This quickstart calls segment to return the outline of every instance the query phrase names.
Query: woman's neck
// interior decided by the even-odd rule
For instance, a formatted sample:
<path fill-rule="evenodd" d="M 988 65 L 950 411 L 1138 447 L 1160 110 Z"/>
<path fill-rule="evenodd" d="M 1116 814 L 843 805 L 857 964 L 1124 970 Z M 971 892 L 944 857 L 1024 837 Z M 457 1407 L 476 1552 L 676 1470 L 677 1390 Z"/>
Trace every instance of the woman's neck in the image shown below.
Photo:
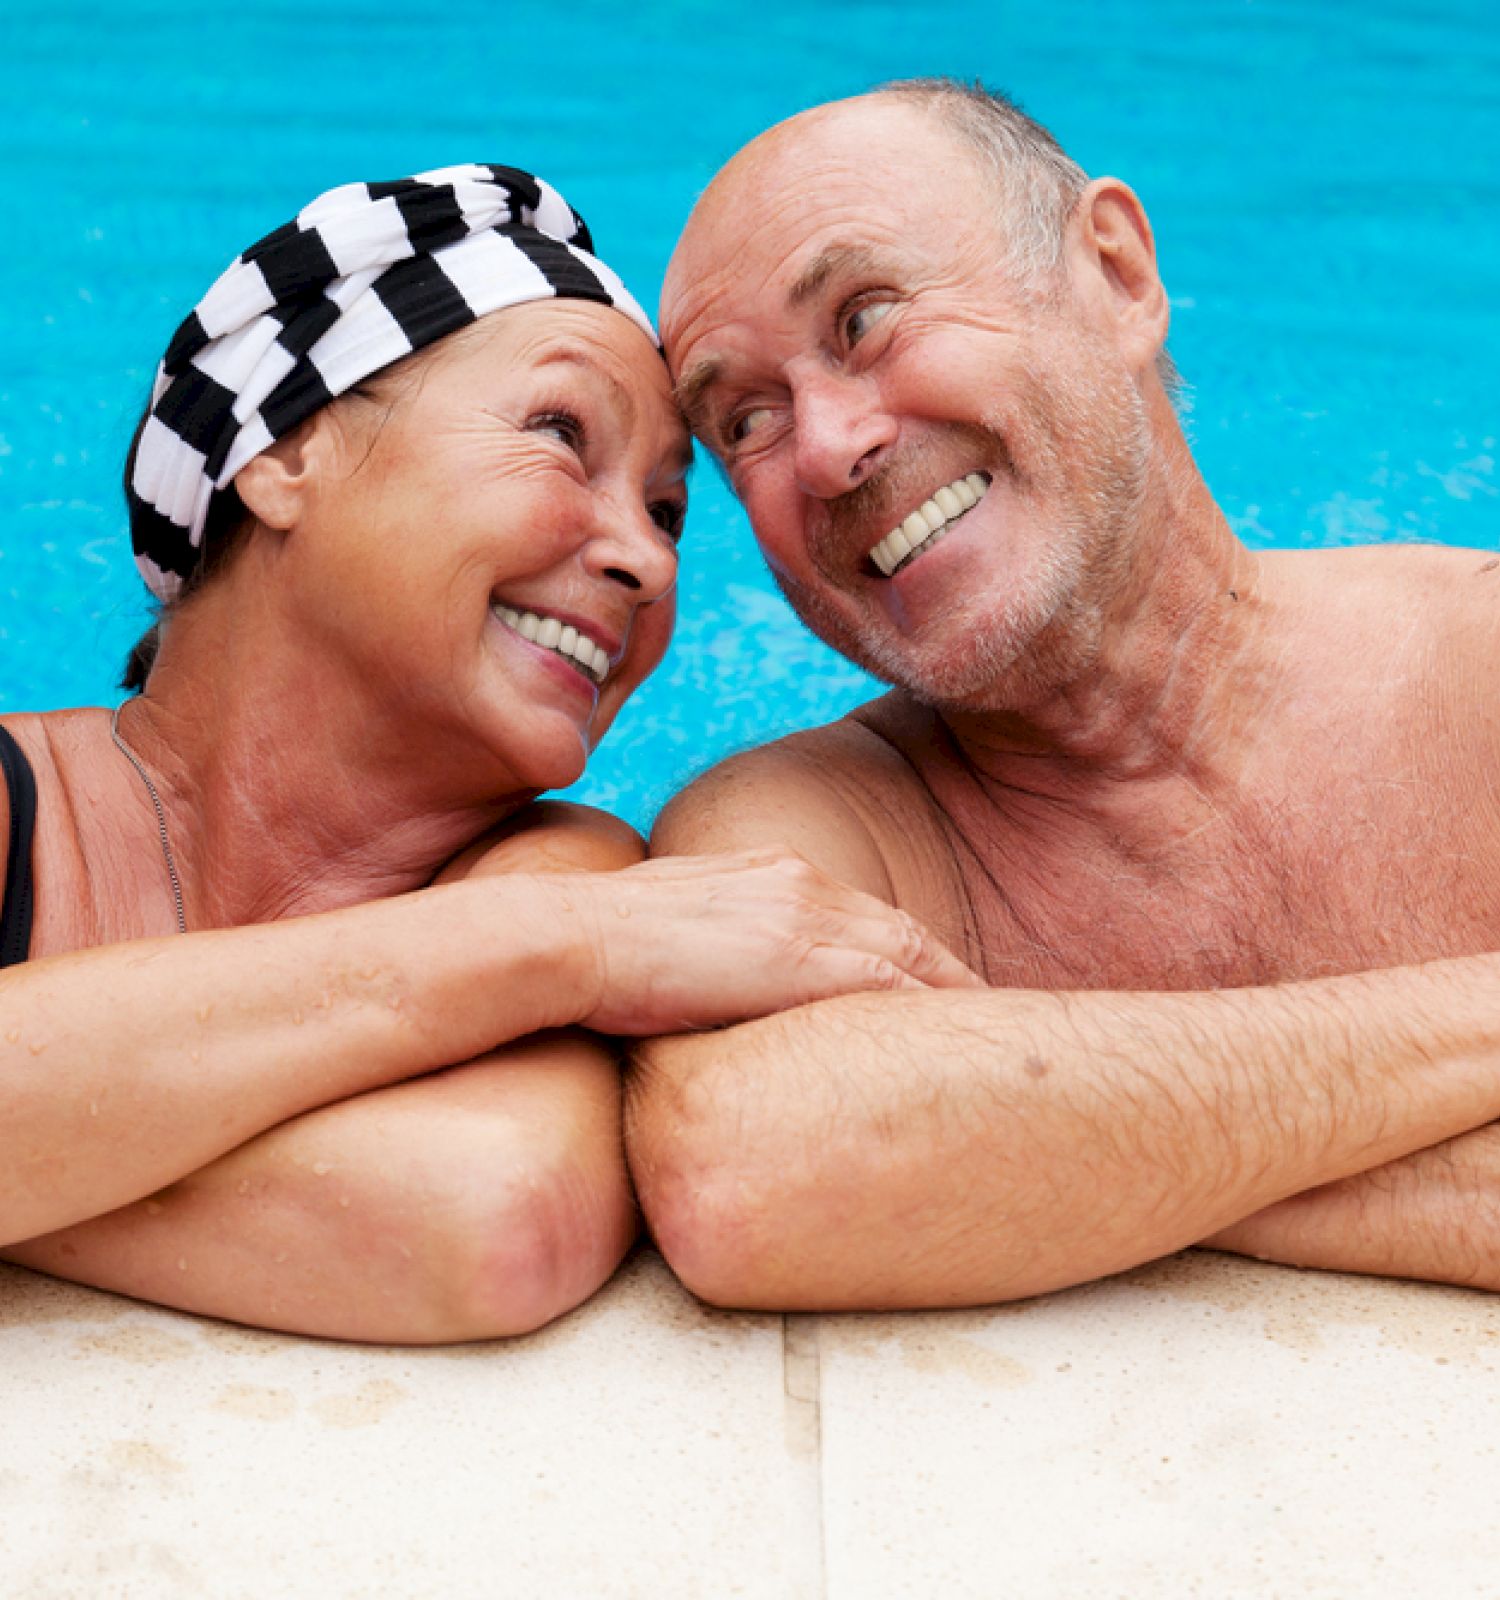
<path fill-rule="evenodd" d="M 535 796 L 534 792 L 496 784 L 495 774 L 433 759 L 417 733 L 397 727 L 357 684 L 308 660 L 256 649 L 242 630 L 217 632 L 209 615 L 178 616 L 145 692 L 123 710 L 119 732 L 149 773 L 160 798 L 191 928 L 237 925 L 329 910 L 422 887 L 455 854 Z"/>

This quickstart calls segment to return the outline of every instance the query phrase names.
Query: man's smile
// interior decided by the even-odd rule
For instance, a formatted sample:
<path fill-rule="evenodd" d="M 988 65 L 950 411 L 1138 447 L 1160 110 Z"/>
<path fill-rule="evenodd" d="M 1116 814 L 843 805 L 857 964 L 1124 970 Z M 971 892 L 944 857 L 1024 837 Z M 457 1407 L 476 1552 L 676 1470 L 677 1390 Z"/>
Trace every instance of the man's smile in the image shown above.
<path fill-rule="evenodd" d="M 952 525 L 983 498 L 991 481 L 986 473 L 972 472 L 935 491 L 868 552 L 869 559 L 883 576 L 891 577 L 939 541 Z"/>

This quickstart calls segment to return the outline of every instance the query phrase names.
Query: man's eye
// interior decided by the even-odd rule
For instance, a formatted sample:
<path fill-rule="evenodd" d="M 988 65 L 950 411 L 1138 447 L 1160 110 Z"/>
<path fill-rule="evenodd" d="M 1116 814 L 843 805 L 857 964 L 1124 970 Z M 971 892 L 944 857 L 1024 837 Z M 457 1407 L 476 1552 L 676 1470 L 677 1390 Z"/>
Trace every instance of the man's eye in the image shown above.
<path fill-rule="evenodd" d="M 763 426 L 772 415 L 769 407 L 757 407 L 734 417 L 730 422 L 726 431 L 728 439 L 734 443 L 743 442 L 749 435 Z"/>
<path fill-rule="evenodd" d="M 852 348 L 880 321 L 895 308 L 892 301 L 876 301 L 859 306 L 843 318 L 843 331 L 847 344 Z"/>
<path fill-rule="evenodd" d="M 572 450 L 581 452 L 585 442 L 585 430 L 581 420 L 571 413 L 562 411 L 550 411 L 528 418 L 527 427 L 530 431 L 550 434 Z"/>

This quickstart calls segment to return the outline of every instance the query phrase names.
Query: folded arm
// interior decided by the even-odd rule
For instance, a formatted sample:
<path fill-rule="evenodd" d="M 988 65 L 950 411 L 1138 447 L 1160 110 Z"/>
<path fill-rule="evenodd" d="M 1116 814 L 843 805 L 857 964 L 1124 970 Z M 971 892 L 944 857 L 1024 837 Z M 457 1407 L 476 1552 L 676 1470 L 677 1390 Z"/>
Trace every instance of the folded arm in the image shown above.
<path fill-rule="evenodd" d="M 295 1115 L 144 1198 L 88 1220 L 10 1245 L 5 1258 L 61 1276 L 206 1314 L 288 1330 L 346 1338 L 415 1343 L 499 1336 L 535 1328 L 586 1298 L 610 1275 L 633 1237 L 636 1219 L 621 1146 L 618 1060 L 612 1042 L 574 1029 L 539 1034 L 411 1081 L 377 1088 Z M 441 880 L 506 873 L 608 871 L 631 865 L 644 851 L 625 825 L 579 807 L 537 805 L 501 842 L 468 853 Z M 174 1130 L 180 1150 L 193 1132 L 185 1118 Z"/>
<path fill-rule="evenodd" d="M 1316 1268 L 1431 1280 L 1500 1292 L 1500 1126 L 1487 1126 L 1375 1169 L 1295 1195 L 1200 1241 L 1208 1246 L 1265 1260 Z"/>
<path fill-rule="evenodd" d="M 976 1303 L 1029 1295 L 1104 1275 L 1200 1241 L 1309 1264 L 1477 1281 L 1500 1260 L 1494 1205 L 1468 1208 L 1461 1245 L 1440 1242 L 1456 1185 L 1441 1144 L 1469 1187 L 1499 1179 L 1486 1124 L 1500 1115 L 1500 958 L 1482 958 L 1268 989 L 1185 994 L 966 992 L 836 998 L 718 1033 L 656 1040 L 639 1048 L 628 1092 L 627 1141 L 641 1206 L 668 1258 L 695 1291 L 722 1304 L 836 1309 Z M 791 773 L 780 792 L 715 779 L 673 802 L 653 842 L 659 850 L 733 849 L 774 835 L 874 893 L 881 892 L 880 854 L 850 814 Z M 1403 1198 L 1374 1202 L 1382 1183 Z"/>

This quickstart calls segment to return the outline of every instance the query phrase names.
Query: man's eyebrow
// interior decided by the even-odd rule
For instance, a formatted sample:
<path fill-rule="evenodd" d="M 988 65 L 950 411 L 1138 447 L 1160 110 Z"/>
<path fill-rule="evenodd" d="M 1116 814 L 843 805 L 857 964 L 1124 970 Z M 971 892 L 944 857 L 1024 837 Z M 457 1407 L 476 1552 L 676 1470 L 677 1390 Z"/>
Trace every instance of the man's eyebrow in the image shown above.
<path fill-rule="evenodd" d="M 719 357 L 709 357 L 693 363 L 674 387 L 674 397 L 690 428 L 698 432 L 707 420 L 702 411 L 705 392 L 722 377 L 724 363 Z"/>
<path fill-rule="evenodd" d="M 797 277 L 788 292 L 787 302 L 792 308 L 800 307 L 820 291 L 834 278 L 852 276 L 872 272 L 881 267 L 884 259 L 868 246 L 845 243 L 836 243 L 819 252 Z"/>

